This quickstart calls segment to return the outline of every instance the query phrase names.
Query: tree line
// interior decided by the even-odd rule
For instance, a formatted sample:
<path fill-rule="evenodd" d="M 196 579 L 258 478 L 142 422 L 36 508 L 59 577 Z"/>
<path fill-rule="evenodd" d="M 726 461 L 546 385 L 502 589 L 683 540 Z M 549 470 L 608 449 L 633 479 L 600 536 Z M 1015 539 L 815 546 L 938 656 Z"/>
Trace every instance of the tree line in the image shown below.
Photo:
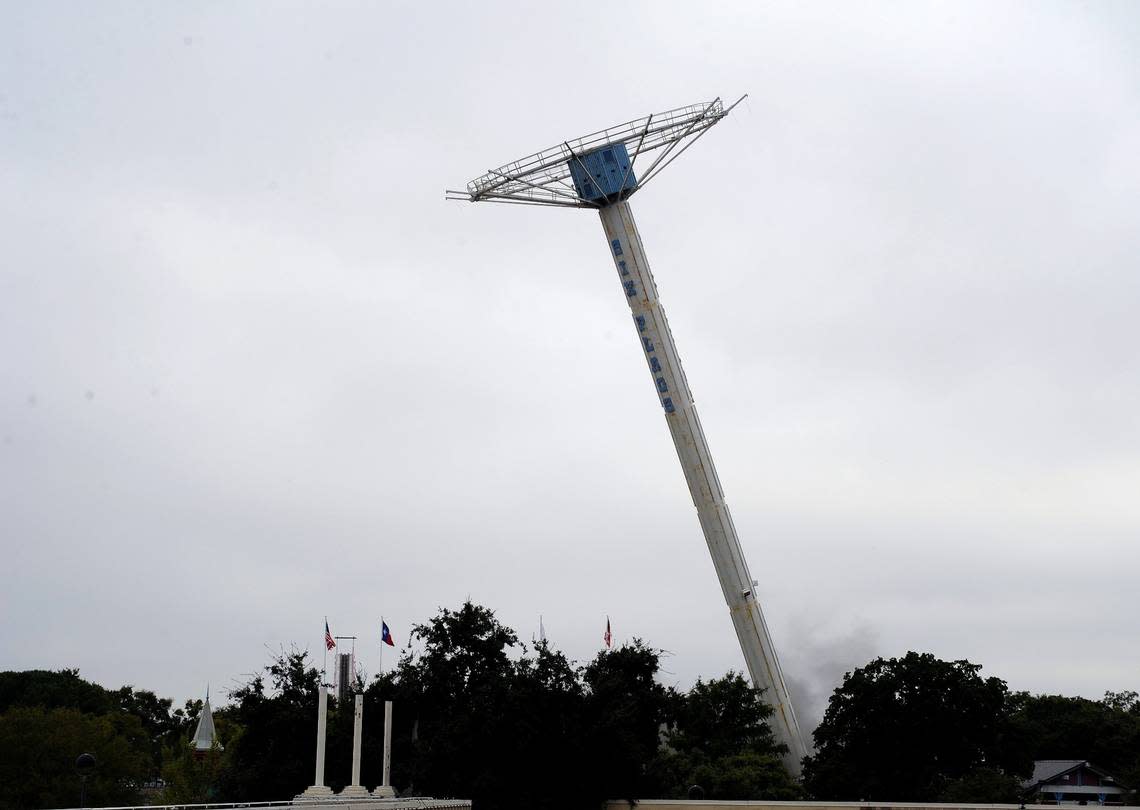
<path fill-rule="evenodd" d="M 380 783 L 383 701 L 394 700 L 392 783 L 401 794 L 472 798 L 477 810 L 583 810 L 607 799 L 682 798 L 696 785 L 705 798 L 1015 802 L 1035 759 L 1088 759 L 1115 772 L 1120 782 L 1135 788 L 1140 780 L 1140 703 L 1135 692 L 1108 693 L 1102 700 L 1011 692 L 1002 679 L 981 677 L 979 665 L 916 653 L 873 661 L 847 674 L 832 695 L 801 782 L 788 776 L 767 721 L 772 711 L 739 672 L 698 682 L 686 691 L 660 684 L 661 652 L 638 639 L 578 665 L 545 641 L 526 645 L 487 608 L 468 602 L 417 626 L 395 669 L 362 685 L 365 705 L 362 783 Z M 100 764 L 86 786 L 90 804 L 281 800 L 299 794 L 313 780 L 317 690 L 322 677 L 303 651 L 283 649 L 261 672 L 231 691 L 214 713 L 219 748 L 195 757 L 188 744 L 203 704 L 196 700 L 174 710 L 171 700 L 130 686 L 111 691 L 81 679 L 76 670 L 0 673 L 0 806 L 17 809 L 75 806 L 79 796 L 73 759 L 84 750 L 95 753 Z M 325 782 L 336 790 L 350 778 L 353 707 L 330 700 Z"/>

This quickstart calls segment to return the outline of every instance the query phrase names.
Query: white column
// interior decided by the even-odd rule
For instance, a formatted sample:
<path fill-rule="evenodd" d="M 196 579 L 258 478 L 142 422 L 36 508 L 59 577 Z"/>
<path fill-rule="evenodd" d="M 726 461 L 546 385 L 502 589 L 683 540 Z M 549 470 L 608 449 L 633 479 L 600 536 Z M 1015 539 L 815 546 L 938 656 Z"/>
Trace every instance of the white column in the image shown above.
<path fill-rule="evenodd" d="M 385 701 L 383 753 L 382 784 L 373 790 L 372 795 L 378 797 L 394 797 L 395 794 L 390 782 L 392 715 L 392 701 Z"/>
<path fill-rule="evenodd" d="M 326 797 L 333 795 L 333 791 L 324 784 L 325 747 L 326 743 L 327 693 L 327 686 L 322 683 L 319 688 L 315 777 L 314 784 L 306 789 L 298 798 Z"/>
<path fill-rule="evenodd" d="M 327 705 L 327 687 L 322 684 L 319 690 L 318 721 L 317 732 L 315 777 L 314 786 L 324 786 L 325 753 L 326 745 Z"/>
<path fill-rule="evenodd" d="M 678 355 L 628 202 L 623 201 L 601 208 L 600 216 L 627 301 L 631 308 L 639 340 L 649 367 L 722 589 L 755 688 L 764 689 L 764 699 L 775 709 L 771 724 L 777 742 L 785 744 L 789 750 L 783 762 L 793 776 L 798 776 L 806 749 L 749 572 Z"/>
<path fill-rule="evenodd" d="M 369 795 L 368 791 L 360 785 L 361 751 L 362 735 L 363 695 L 359 693 L 355 694 L 354 711 L 353 751 L 352 760 L 352 780 L 350 785 L 345 787 L 338 795 L 349 797 L 365 797 Z"/>
<path fill-rule="evenodd" d="M 362 735 L 362 722 L 363 700 L 362 694 L 355 694 L 354 719 L 353 755 L 352 772 L 352 785 L 360 785 L 360 780 L 361 747 Z"/>
<path fill-rule="evenodd" d="M 390 786 L 391 752 L 392 712 L 392 701 L 385 701 L 384 737 L 382 782 L 383 786 Z"/>

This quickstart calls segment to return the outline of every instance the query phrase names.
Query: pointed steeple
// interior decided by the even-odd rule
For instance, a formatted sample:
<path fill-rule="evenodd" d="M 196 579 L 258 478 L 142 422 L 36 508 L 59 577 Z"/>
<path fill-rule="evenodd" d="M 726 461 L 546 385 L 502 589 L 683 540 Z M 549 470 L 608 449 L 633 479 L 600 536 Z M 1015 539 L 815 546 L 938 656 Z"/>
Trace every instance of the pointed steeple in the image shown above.
<path fill-rule="evenodd" d="M 206 696 L 194 735 L 191 744 L 193 750 L 202 752 L 211 750 L 215 743 L 215 730 L 209 698 L 209 688 L 207 688 Z M 222 746 L 218 742 L 218 749 L 222 751 Z"/>

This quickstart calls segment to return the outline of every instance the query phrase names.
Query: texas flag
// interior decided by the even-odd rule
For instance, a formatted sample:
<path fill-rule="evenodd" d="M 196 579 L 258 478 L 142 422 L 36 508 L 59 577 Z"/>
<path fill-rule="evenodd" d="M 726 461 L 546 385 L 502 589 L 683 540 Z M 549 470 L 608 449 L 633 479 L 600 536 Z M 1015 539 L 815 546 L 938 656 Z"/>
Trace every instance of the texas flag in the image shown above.
<path fill-rule="evenodd" d="M 611 648 L 612 644 L 612 635 L 611 631 L 610 620 L 607 615 L 606 628 L 605 633 L 603 638 L 606 648 Z"/>
<path fill-rule="evenodd" d="M 392 636 L 386 623 L 382 619 L 382 642 L 390 646 L 395 646 Z"/>

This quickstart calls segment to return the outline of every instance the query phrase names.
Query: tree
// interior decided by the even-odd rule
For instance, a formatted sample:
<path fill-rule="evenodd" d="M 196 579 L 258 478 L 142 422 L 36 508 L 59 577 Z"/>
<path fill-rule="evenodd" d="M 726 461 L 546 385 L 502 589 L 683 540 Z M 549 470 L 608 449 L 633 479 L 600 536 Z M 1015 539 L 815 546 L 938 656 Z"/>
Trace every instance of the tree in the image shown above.
<path fill-rule="evenodd" d="M 538 641 L 532 656 L 525 656 L 517 662 L 511 704 L 516 733 L 515 748 L 518 766 L 515 776 L 516 790 L 523 800 L 518 806 L 540 810 L 568 810 L 599 805 L 601 800 L 588 777 L 583 752 L 585 689 L 578 672 L 561 652 L 552 648 L 547 641 Z"/>
<path fill-rule="evenodd" d="M 219 795 L 229 801 L 258 801 L 291 799 L 312 782 L 315 730 L 317 719 L 317 692 L 321 678 L 317 669 L 307 666 L 307 653 L 294 649 L 276 654 L 264 670 L 271 684 L 267 690 L 264 674 L 255 675 L 244 685 L 229 694 L 233 705 L 218 714 L 240 727 L 241 733 L 227 745 L 228 767 L 221 772 Z"/>
<path fill-rule="evenodd" d="M 163 801 L 170 804 L 186 804 L 215 802 L 219 800 L 219 789 L 229 766 L 227 755 L 219 743 L 208 751 L 196 752 L 188 740 L 180 740 L 176 747 L 166 749 L 162 774 L 164 782 Z"/>
<path fill-rule="evenodd" d="M 177 733 L 179 729 L 178 719 L 171 713 L 172 698 L 159 698 L 154 692 L 147 690 L 136 690 L 128 684 L 112 694 L 120 710 L 138 717 L 142 726 L 150 738 L 151 764 L 152 774 L 161 772 L 164 745 L 170 745 L 177 742 Z"/>
<path fill-rule="evenodd" d="M 1015 746 L 1021 757 L 1029 762 L 1042 759 L 1086 759 L 1108 770 L 1122 782 L 1136 789 L 1140 780 L 1140 700 L 1135 692 L 1107 692 L 1102 700 L 1096 701 L 1081 697 L 1019 693 L 1013 696 L 1014 711 L 1011 716 L 1011 747 Z"/>
<path fill-rule="evenodd" d="M 662 786 L 655 794 L 666 798 L 685 799 L 691 786 L 700 786 L 704 798 L 730 801 L 761 800 L 789 801 L 803 799 L 803 790 L 789 775 L 779 756 L 774 754 L 762 754 L 747 749 L 714 759 L 701 754 L 682 755 L 670 750 L 663 751 L 653 763 L 652 771 Z"/>
<path fill-rule="evenodd" d="M 1012 775 L 1028 775 L 1024 756 L 1009 758 L 1004 747 L 1013 705 L 1004 680 L 979 676 L 980 666 L 964 661 L 945 662 L 929 654 L 908 653 L 903 658 L 877 659 L 845 676 L 842 685 L 832 694 L 822 722 L 814 734 L 817 753 L 805 760 L 805 783 L 810 793 L 820 800 L 861 800 L 933 801 L 955 780 L 960 780 L 982 767 L 995 768 Z"/>
<path fill-rule="evenodd" d="M 470 797 L 480 810 L 569 809 L 592 805 L 614 795 L 641 796 L 648 764 L 657 751 L 659 726 L 664 717 L 665 690 L 656 681 L 658 653 L 640 642 L 603 654 L 580 670 L 544 641 L 529 649 L 486 608 L 467 602 L 458 610 L 441 609 L 437 616 L 413 629 L 414 637 L 423 643 L 423 653 L 404 652 L 395 671 L 372 683 L 365 703 L 380 712 L 382 698 L 396 701 L 394 748 L 402 764 L 394 765 L 393 783 L 434 795 Z"/>
<path fill-rule="evenodd" d="M 187 738 L 195 729 L 200 715 L 204 706 L 204 701 L 200 699 L 190 699 L 185 702 L 184 707 L 173 711 L 171 715 L 171 720 L 173 728 L 168 740 L 169 744 L 174 745 L 179 741 Z"/>
<path fill-rule="evenodd" d="M 981 803 L 1000 803 L 1015 804 L 1021 800 L 1021 779 L 995 768 L 987 767 L 978 767 L 961 777 L 948 781 L 938 797 L 938 801 L 958 804 Z"/>
<path fill-rule="evenodd" d="M 541 641 L 531 651 L 486 608 L 467 602 L 457 611 L 442 609 L 436 617 L 413 629 L 414 637 L 424 643 L 424 653 L 415 655 L 410 642 L 395 670 L 375 679 L 365 692 L 365 716 L 381 716 L 384 700 L 394 700 L 392 781 L 395 787 L 426 794 L 470 796 L 480 808 L 579 808 L 584 790 L 595 801 L 581 764 L 581 732 L 584 689 L 577 672 L 563 654 Z M 365 724 L 365 749 L 380 752 L 379 724 Z M 380 782 L 377 756 L 363 761 L 362 780 Z"/>
<path fill-rule="evenodd" d="M 377 679 L 367 690 L 366 712 L 381 712 L 384 698 L 396 702 L 393 783 L 434 795 L 471 797 L 479 810 L 566 810 L 594 805 L 608 798 L 638 798 L 670 791 L 681 796 L 693 779 L 700 779 L 720 798 L 793 798 L 801 795 L 783 767 L 766 719 L 772 711 L 739 674 L 695 686 L 690 699 L 658 683 L 660 652 L 641 641 L 603 652 L 579 669 L 545 641 L 529 649 L 486 608 L 467 602 L 458 610 L 441 609 L 437 616 L 412 631 L 424 648 L 421 654 L 405 651 L 395 671 Z M 662 728 L 669 727 L 675 747 L 661 755 Z"/>
<path fill-rule="evenodd" d="M 675 718 L 675 726 L 668 738 L 669 746 L 684 753 L 699 751 L 713 759 L 749 750 L 764 754 L 784 754 L 787 748 L 776 743 L 767 721 L 775 711 L 764 700 L 761 692 L 755 689 L 741 674 L 731 671 L 721 678 L 705 681 L 701 679 L 685 694 L 681 696 Z"/>
<path fill-rule="evenodd" d="M 233 752 L 239 748 L 243 730 L 226 709 L 214 714 L 215 732 L 214 747 L 205 751 L 194 749 L 190 735 L 202 707 L 202 700 L 186 701 L 194 716 L 193 721 L 183 724 L 171 743 L 163 748 L 161 775 L 164 783 L 163 802 L 173 804 L 219 802 L 230 781 Z"/>
<path fill-rule="evenodd" d="M 436 795 L 466 795 L 484 807 L 497 807 L 512 795 L 515 772 L 510 762 L 514 753 L 512 695 L 517 673 L 508 653 L 520 646 L 515 632 L 498 621 L 492 611 L 467 601 L 456 611 L 444 609 L 426 623 L 414 626 L 412 636 L 424 643 L 423 653 L 415 657 L 410 650 L 401 657 L 396 674 L 402 704 L 401 709 L 412 722 L 412 766 L 405 776 L 420 790 L 430 790 Z"/>
<path fill-rule="evenodd" d="M 729 671 L 723 678 L 699 681 L 686 693 L 671 693 L 671 725 L 666 736 L 666 746 L 653 765 L 662 797 L 684 798 L 690 785 L 700 785 L 709 799 L 744 800 L 782 799 L 787 800 L 802 798 L 802 790 L 787 772 L 780 759 L 787 747 L 776 743 L 768 721 L 774 710 L 741 674 Z"/>
<path fill-rule="evenodd" d="M 80 780 L 75 770 L 75 760 L 80 753 L 93 753 L 97 760 L 96 770 L 87 782 L 87 800 L 91 806 L 136 804 L 138 799 L 138 787 L 150 772 L 151 763 L 148 736 L 137 717 L 125 713 L 85 714 L 72 708 L 13 707 L 0 716 L 0 807 L 18 810 L 36 808 L 77 806 L 80 796 Z"/>
<path fill-rule="evenodd" d="M 636 638 L 633 643 L 601 653 L 583 669 L 582 678 L 588 690 L 584 708 L 584 759 L 601 798 L 617 798 L 634 799 L 651 794 L 653 785 L 646 768 L 658 752 L 660 729 L 667 718 L 668 691 L 656 681 L 661 653 Z"/>
<path fill-rule="evenodd" d="M 0 714 L 15 706 L 52 708 L 71 708 L 88 714 L 105 714 L 116 708 L 117 702 L 114 695 L 103 687 L 80 678 L 78 669 L 65 669 L 57 671 L 33 670 L 0 672 Z"/>

